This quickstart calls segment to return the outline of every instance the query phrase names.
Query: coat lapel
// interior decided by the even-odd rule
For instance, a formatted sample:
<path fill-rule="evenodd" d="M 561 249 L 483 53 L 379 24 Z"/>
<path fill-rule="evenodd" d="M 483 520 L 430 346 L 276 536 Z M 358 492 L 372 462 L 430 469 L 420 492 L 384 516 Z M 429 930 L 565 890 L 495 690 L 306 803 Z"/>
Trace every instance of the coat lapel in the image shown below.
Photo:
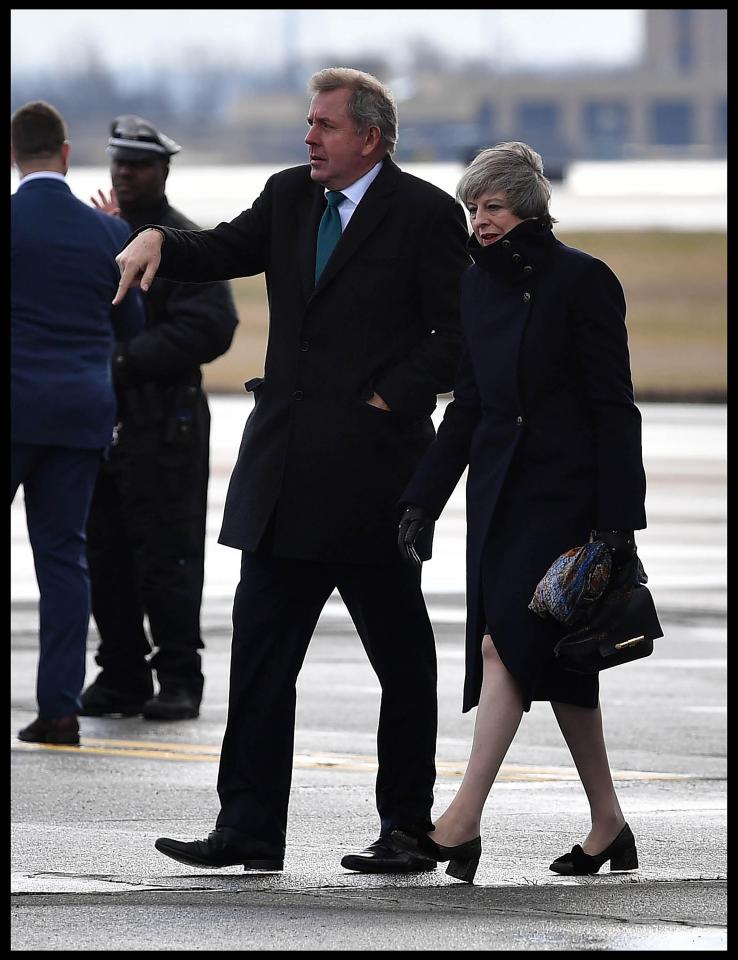
<path fill-rule="evenodd" d="M 399 178 L 400 170 L 388 156 L 384 162 L 382 169 L 370 186 L 354 212 L 339 242 L 327 264 L 313 292 L 318 293 L 330 282 L 377 226 L 386 215 Z M 312 240 L 313 265 L 313 274 L 317 237 Z M 317 235 L 317 223 L 315 229 Z"/>

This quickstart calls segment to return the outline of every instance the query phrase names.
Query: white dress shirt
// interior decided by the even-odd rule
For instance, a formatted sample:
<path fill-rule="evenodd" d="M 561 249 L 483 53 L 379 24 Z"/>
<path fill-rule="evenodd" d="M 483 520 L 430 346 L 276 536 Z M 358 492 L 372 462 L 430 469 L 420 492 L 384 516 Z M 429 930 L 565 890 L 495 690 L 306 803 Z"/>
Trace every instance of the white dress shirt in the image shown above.
<path fill-rule="evenodd" d="M 31 173 L 21 178 L 18 185 L 20 185 L 35 179 L 48 178 L 61 180 L 62 182 L 66 182 L 65 176 L 60 173 L 53 171 L 39 171 L 37 172 Z"/>
<path fill-rule="evenodd" d="M 342 230 L 345 230 L 350 219 L 367 190 L 380 171 L 383 161 L 380 161 L 364 175 L 352 184 L 338 191 L 347 198 L 338 205 L 338 209 L 341 220 Z M 329 192 L 326 188 L 325 193 Z"/>

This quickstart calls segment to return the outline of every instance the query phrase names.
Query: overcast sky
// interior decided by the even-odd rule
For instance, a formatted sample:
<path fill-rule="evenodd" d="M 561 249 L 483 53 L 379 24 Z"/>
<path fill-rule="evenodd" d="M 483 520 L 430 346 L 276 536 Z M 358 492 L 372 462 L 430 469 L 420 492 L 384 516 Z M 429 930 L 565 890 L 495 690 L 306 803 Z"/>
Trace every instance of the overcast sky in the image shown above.
<path fill-rule="evenodd" d="M 259 65 L 282 63 L 288 53 L 296 56 L 327 52 L 346 55 L 346 66 L 352 53 L 381 52 L 399 73 L 412 36 L 428 39 L 454 59 L 483 57 L 500 69 L 518 66 L 542 67 L 587 64 L 614 66 L 632 63 L 640 54 L 643 36 L 643 11 L 639 10 L 333 10 L 58 10 L 11 10 L 11 70 L 71 69 L 88 47 L 96 47 L 110 67 L 147 69 L 152 64 L 181 65 L 193 55 L 234 63 Z"/>

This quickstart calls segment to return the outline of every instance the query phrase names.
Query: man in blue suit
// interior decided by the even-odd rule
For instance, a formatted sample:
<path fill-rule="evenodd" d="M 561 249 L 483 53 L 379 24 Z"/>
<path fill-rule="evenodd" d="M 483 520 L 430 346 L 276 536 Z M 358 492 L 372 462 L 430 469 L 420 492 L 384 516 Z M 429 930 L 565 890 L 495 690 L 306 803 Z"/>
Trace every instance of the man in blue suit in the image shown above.
<path fill-rule="evenodd" d="M 120 277 L 114 258 L 129 236 L 127 224 L 75 199 L 65 181 L 70 151 L 64 120 L 53 106 L 38 100 L 20 107 L 11 118 L 11 157 L 21 176 L 18 190 L 11 198 L 11 504 L 19 485 L 23 484 L 27 523 L 39 588 L 40 650 L 37 679 L 38 717 L 17 735 L 23 741 L 62 744 L 79 744 L 79 698 L 84 678 L 90 599 L 85 529 L 99 462 L 112 439 L 117 412 L 110 370 L 114 340 L 126 339 L 142 327 L 145 318 L 140 298 L 111 307 Z"/>

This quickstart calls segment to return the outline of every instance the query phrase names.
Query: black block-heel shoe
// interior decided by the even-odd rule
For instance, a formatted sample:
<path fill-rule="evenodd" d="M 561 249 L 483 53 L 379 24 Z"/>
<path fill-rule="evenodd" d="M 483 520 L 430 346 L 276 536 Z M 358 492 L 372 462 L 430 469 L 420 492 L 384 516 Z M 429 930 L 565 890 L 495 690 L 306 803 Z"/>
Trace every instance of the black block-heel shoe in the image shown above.
<path fill-rule="evenodd" d="M 481 855 L 481 836 L 470 841 L 451 847 L 443 846 L 438 844 L 426 835 L 415 836 L 400 830 L 396 830 L 391 833 L 391 840 L 399 849 L 440 862 L 448 862 L 447 875 L 471 884 L 475 875 Z"/>
<path fill-rule="evenodd" d="M 626 871 L 638 869 L 637 850 L 633 834 L 627 822 L 614 840 L 601 853 L 594 855 L 589 855 L 585 853 L 580 845 L 576 844 L 569 853 L 558 858 L 551 863 L 549 869 L 560 874 L 569 875 L 583 875 L 596 874 L 604 863 L 610 861 L 610 871 Z"/>

